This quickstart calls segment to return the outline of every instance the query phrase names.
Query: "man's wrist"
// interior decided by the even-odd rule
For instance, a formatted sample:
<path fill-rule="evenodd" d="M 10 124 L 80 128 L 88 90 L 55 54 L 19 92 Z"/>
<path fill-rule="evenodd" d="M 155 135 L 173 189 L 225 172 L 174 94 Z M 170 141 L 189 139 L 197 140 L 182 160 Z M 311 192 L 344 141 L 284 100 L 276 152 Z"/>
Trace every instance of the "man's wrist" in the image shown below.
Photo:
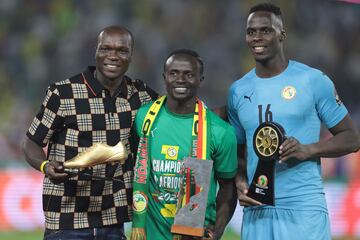
<path fill-rule="evenodd" d="M 318 157 L 319 155 L 318 150 L 316 146 L 316 144 L 309 144 L 304 146 L 307 147 L 307 152 L 308 154 L 307 158 L 309 158 Z"/>
<path fill-rule="evenodd" d="M 237 173 L 237 175 L 235 177 L 235 183 L 240 182 L 247 182 L 248 181 L 247 176 L 239 173 Z"/>
<path fill-rule="evenodd" d="M 49 162 L 50 161 L 46 160 L 42 162 L 40 166 L 40 171 L 45 175 L 46 175 L 45 168 L 46 170 L 46 166 Z"/>

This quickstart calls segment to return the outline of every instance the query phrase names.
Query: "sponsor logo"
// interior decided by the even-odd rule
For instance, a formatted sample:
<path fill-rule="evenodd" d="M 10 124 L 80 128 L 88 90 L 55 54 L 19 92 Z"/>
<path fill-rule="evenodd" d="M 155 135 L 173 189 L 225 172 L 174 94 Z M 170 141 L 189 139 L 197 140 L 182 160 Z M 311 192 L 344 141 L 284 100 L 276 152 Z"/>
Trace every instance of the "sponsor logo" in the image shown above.
<path fill-rule="evenodd" d="M 260 175 L 257 180 L 257 182 L 256 186 L 260 187 L 261 188 L 266 189 L 268 184 L 268 178 L 264 175 Z"/>
<path fill-rule="evenodd" d="M 253 91 L 249 96 L 245 95 L 244 94 L 244 99 L 247 99 L 251 104 L 251 101 L 252 103 L 251 98 L 253 94 Z"/>
<path fill-rule="evenodd" d="M 154 137 L 155 135 L 155 131 L 157 130 L 156 126 L 154 129 L 149 132 L 151 132 L 151 136 Z"/>
<path fill-rule="evenodd" d="M 143 192 L 139 191 L 135 191 L 133 195 L 133 208 L 135 212 L 140 213 L 144 212 L 147 207 L 148 200 L 146 196 Z"/>
<path fill-rule="evenodd" d="M 296 90 L 295 87 L 291 86 L 286 86 L 282 91 L 282 97 L 287 100 L 291 100 L 291 99 L 295 98 L 296 94 Z"/>

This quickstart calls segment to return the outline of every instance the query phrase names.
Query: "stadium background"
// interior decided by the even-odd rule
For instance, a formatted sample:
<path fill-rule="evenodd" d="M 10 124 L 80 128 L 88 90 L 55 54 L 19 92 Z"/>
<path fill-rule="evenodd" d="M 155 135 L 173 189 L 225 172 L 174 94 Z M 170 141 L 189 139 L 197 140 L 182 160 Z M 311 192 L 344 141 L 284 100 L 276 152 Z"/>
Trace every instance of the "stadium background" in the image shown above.
<path fill-rule="evenodd" d="M 41 174 L 33 170 L 25 163 L 19 148 L 20 143 L 33 117 L 45 95 L 46 86 L 52 82 L 64 79 L 94 63 L 94 49 L 96 36 L 99 30 L 108 25 L 119 24 L 128 27 L 135 35 L 135 51 L 129 75 L 144 80 L 160 93 L 164 93 L 161 74 L 164 60 L 168 53 L 177 48 L 191 48 L 199 52 L 205 63 L 205 84 L 200 94 L 211 108 L 225 104 L 227 91 L 232 82 L 240 77 L 253 66 L 253 61 L 245 44 L 244 35 L 247 12 L 250 6 L 261 1 L 229 0 L 199 0 L 195 1 L 187 0 L 138 0 L 134 1 L 118 0 L 87 1 L 83 0 L 0 0 L 0 180 L 0 239 L 41 239 L 43 220 L 41 209 Z M 282 8 L 288 37 L 285 46 L 290 58 L 302 61 L 327 73 L 335 82 L 339 95 L 350 111 L 355 124 L 360 128 L 360 5 L 343 1 L 329 0 L 279 0 L 274 2 Z M 323 173 L 334 239 L 360 239 L 360 152 L 337 159 L 323 159 Z M 234 239 L 241 226 L 241 209 L 239 208 L 227 230 L 226 239 Z M 324 130 L 323 134 L 326 138 L 330 134 Z"/>

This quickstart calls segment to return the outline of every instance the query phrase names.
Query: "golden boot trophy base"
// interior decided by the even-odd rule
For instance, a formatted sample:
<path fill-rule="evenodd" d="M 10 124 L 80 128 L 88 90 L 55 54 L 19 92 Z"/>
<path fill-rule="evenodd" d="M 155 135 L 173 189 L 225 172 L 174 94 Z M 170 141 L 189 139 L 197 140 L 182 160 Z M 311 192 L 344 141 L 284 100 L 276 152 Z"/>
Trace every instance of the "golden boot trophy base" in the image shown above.
<path fill-rule="evenodd" d="M 94 166 L 100 164 L 113 163 L 117 161 L 123 165 L 128 157 L 127 149 L 121 141 L 117 145 L 113 146 L 108 145 L 103 143 L 96 143 L 92 146 L 84 151 L 80 153 L 75 157 L 63 163 L 64 168 L 76 169 L 82 169 Z"/>

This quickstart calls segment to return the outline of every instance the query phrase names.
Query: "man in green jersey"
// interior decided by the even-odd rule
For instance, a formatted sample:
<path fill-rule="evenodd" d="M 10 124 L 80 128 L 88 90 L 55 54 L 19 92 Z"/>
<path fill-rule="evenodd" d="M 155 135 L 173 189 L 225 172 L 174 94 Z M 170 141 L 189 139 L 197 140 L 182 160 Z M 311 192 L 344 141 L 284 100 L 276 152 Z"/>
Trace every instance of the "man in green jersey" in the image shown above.
<path fill-rule="evenodd" d="M 133 201 L 134 213 L 132 239 L 155 239 L 189 239 L 189 237 L 171 234 L 171 228 L 177 208 L 178 195 L 182 179 L 182 173 L 183 161 L 185 157 L 193 157 L 206 160 L 213 160 L 213 167 L 211 175 L 206 214 L 204 226 L 207 230 L 203 239 L 219 239 L 231 217 L 236 204 L 236 194 L 233 180 L 237 169 L 236 146 L 236 138 L 233 128 L 204 106 L 203 102 L 197 98 L 197 92 L 204 80 L 203 69 L 203 62 L 197 53 L 191 50 L 181 49 L 171 53 L 165 62 L 163 75 L 166 87 L 167 95 L 160 98 L 154 103 L 150 103 L 139 109 L 135 121 L 136 133 L 141 136 L 135 170 Z"/>

